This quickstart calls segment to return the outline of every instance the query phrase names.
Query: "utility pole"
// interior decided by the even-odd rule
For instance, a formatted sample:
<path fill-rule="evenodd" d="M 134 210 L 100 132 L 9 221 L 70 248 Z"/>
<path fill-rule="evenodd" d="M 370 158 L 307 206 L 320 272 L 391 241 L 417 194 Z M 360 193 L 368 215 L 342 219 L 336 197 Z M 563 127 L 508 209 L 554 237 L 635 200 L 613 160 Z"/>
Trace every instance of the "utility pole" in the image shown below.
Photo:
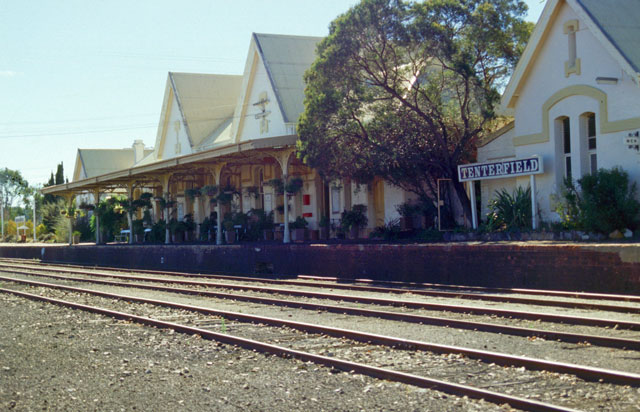
<path fill-rule="evenodd" d="M 0 223 L 1 231 L 0 242 L 3 241 L 4 237 L 4 196 L 1 186 L 0 188 Z"/>
<path fill-rule="evenodd" d="M 33 201 L 33 238 L 34 244 L 36 241 L 36 226 L 37 228 L 36 219 L 36 195 L 34 192 Z"/>

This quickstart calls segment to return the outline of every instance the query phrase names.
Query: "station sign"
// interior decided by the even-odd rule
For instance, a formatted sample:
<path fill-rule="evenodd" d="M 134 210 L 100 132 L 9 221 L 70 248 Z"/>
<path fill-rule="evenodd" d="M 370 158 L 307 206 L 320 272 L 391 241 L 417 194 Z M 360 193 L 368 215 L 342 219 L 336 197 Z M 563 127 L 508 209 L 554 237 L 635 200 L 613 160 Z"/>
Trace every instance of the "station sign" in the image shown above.
<path fill-rule="evenodd" d="M 543 173 L 543 162 L 539 155 L 526 158 L 489 162 L 460 165 L 458 167 L 458 178 L 460 182 L 489 179 L 505 178 Z"/>

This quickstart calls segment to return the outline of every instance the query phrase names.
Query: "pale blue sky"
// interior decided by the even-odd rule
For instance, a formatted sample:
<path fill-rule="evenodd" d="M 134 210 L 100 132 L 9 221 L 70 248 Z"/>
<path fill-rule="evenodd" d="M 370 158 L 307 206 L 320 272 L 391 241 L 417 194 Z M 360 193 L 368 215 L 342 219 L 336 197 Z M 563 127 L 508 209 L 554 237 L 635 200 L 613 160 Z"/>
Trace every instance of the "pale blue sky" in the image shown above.
<path fill-rule="evenodd" d="M 129 148 L 135 139 L 142 139 L 148 147 L 154 145 L 166 79 L 168 71 L 231 74 L 242 74 L 252 32 L 320 36 L 326 36 L 330 21 L 353 5 L 357 0 L 186 0 L 179 2 L 164 0 L 2 0 L 0 7 L 0 168 L 18 169 L 31 184 L 43 184 L 60 161 L 64 161 L 66 175 L 71 179 L 77 148 Z M 528 20 L 536 21 L 544 5 L 540 0 L 527 0 L 530 10 Z"/>

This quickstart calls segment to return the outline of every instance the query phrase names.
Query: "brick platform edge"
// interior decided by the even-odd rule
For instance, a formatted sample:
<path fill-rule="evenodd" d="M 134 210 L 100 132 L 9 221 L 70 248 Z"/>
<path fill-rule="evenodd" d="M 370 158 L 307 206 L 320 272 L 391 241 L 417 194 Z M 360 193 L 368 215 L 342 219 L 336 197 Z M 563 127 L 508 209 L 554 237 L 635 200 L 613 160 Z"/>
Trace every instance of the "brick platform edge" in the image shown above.
<path fill-rule="evenodd" d="M 510 244 L 457 243 L 452 244 L 403 245 L 339 244 L 326 245 L 280 244 L 215 246 L 209 245 L 163 245 L 51 246 L 0 246 L 0 257 L 41 258 L 45 261 L 187 272 L 282 276 L 311 275 L 337 276 L 346 279 L 360 278 L 504 287 L 518 287 L 611 293 L 627 293 L 640 294 L 640 244 L 600 245 L 508 243 Z"/>

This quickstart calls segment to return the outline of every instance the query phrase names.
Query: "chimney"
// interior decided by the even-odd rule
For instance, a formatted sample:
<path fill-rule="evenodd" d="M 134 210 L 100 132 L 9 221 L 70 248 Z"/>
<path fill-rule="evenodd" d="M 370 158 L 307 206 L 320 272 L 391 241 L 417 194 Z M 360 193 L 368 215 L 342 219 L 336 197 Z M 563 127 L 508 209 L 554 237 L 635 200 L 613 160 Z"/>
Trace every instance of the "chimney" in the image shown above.
<path fill-rule="evenodd" d="M 132 146 L 134 150 L 134 164 L 136 164 L 140 162 L 144 157 L 144 145 L 143 140 L 135 140 Z"/>

